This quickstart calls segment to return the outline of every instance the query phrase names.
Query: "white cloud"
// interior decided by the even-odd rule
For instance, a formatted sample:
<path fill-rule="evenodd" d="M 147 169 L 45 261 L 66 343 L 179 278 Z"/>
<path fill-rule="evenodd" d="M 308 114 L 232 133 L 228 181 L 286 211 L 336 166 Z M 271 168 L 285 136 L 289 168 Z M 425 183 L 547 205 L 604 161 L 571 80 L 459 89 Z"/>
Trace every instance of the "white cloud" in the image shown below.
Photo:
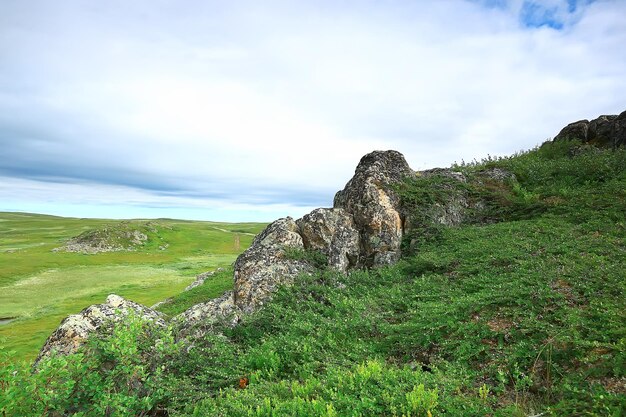
<path fill-rule="evenodd" d="M 555 134 L 566 122 L 624 110 L 626 61 L 620 52 L 626 40 L 626 2 L 600 1 L 571 10 L 567 1 L 553 0 L 541 4 L 564 28 L 527 27 L 519 15 L 529 2 L 510 1 L 499 7 L 461 0 L 445 2 L 312 2 L 270 3 L 172 2 L 113 2 L 105 4 L 26 2 L 0 4 L 0 15 L 5 16 L 0 33 L 0 90 L 0 141 L 11 157 L 0 163 L 0 173 L 15 178 L 65 177 L 65 183 L 86 181 L 138 188 L 143 197 L 137 202 L 126 193 L 118 193 L 117 204 L 139 205 L 166 199 L 150 189 L 169 189 L 184 197 L 177 205 L 222 207 L 253 204 L 269 208 L 266 219 L 302 211 L 298 207 L 331 204 L 333 192 L 345 185 L 360 157 L 373 149 L 398 149 L 416 170 L 529 148 Z M 66 197 L 79 205 L 84 190 L 67 188 Z M 4 192 L 20 200 L 18 187 Z M 276 211 L 276 204 L 287 204 L 285 213 Z"/>

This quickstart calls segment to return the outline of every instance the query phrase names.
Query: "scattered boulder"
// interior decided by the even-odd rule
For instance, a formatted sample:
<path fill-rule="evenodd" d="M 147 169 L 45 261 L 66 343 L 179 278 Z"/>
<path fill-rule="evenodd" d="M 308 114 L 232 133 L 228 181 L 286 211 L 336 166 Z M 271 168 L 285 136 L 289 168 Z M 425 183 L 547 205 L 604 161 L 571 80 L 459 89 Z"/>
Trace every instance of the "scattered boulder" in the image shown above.
<path fill-rule="evenodd" d="M 322 208 L 314 210 L 296 221 L 305 249 L 319 251 L 327 257 L 329 267 L 344 272 L 357 264 L 360 251 L 359 234 L 355 227 L 353 217 L 341 208 L 330 209 L 326 208 Z"/>
<path fill-rule="evenodd" d="M 289 250 L 304 250 L 304 244 L 297 223 L 290 217 L 277 220 L 272 223 L 254 239 L 251 246 L 237 258 L 234 267 L 234 304 L 244 312 L 248 313 L 257 309 L 266 301 L 277 286 L 284 283 L 288 283 L 300 273 L 313 271 L 312 266 L 304 260 L 291 258 L 288 253 Z"/>
<path fill-rule="evenodd" d="M 400 199 L 392 187 L 407 178 L 415 175 L 400 152 L 394 151 L 374 151 L 361 159 L 356 169 L 354 177 L 348 182 L 344 189 L 338 192 L 334 199 L 334 207 L 343 209 L 352 215 L 356 228 L 359 233 L 361 252 L 359 256 L 358 266 L 370 267 L 380 265 L 390 264 L 398 260 L 400 256 L 400 246 L 405 226 L 404 217 L 401 212 Z"/>
<path fill-rule="evenodd" d="M 71 315 L 64 319 L 59 326 L 48 338 L 35 361 L 35 365 L 44 358 L 53 355 L 67 355 L 76 352 L 86 341 L 89 336 L 107 324 L 118 322 L 132 311 L 139 316 L 152 320 L 161 325 L 166 325 L 161 314 L 143 305 L 127 300 L 120 296 L 111 293 L 106 299 L 104 304 L 91 305 L 77 314 Z"/>
<path fill-rule="evenodd" d="M 585 144 L 589 144 L 599 147 L 613 147 L 626 146 L 626 111 L 618 115 L 603 115 L 591 121 L 583 120 L 569 124 L 561 130 L 554 139 L 554 141 L 571 140 L 578 140 Z"/>

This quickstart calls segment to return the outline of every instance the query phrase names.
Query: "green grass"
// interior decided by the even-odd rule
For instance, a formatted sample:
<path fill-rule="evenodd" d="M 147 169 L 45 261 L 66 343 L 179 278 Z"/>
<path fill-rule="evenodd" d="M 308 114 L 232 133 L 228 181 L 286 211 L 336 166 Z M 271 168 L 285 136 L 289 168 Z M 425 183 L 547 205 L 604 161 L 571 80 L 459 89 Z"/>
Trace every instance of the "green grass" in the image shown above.
<path fill-rule="evenodd" d="M 207 278 L 203 284 L 187 291 L 182 292 L 172 297 L 159 306 L 157 310 L 167 315 L 168 317 L 172 317 L 186 310 L 192 306 L 206 301 L 218 297 L 226 291 L 232 289 L 233 268 L 229 267 L 217 272 L 213 275 Z"/>
<path fill-rule="evenodd" d="M 236 224 L 169 220 L 148 221 L 136 220 L 121 224 L 117 221 L 98 219 L 78 219 L 23 213 L 0 213 L 0 317 L 16 318 L 8 324 L 0 324 L 0 337 L 4 337 L 3 345 L 18 352 L 20 358 L 33 358 L 47 337 L 67 315 L 76 313 L 91 304 L 103 302 L 108 294 L 115 293 L 142 304 L 151 305 L 181 292 L 198 273 L 230 265 L 239 253 L 249 245 L 253 236 L 263 228 L 263 224 L 243 223 Z M 88 254 L 51 251 L 71 238 L 87 231 L 104 229 L 126 229 L 135 227 L 148 233 L 149 240 L 134 251 Z M 232 287 L 232 278 L 223 277 L 218 288 L 226 290 Z"/>

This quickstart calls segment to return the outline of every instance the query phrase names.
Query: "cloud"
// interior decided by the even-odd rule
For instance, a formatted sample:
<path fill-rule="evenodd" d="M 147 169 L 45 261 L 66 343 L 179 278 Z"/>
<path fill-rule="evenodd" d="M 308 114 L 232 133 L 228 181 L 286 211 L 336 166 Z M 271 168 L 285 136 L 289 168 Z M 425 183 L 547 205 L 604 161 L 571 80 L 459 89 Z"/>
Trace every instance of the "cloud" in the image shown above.
<path fill-rule="evenodd" d="M 249 215 L 252 205 L 270 219 L 284 215 L 301 215 L 304 208 L 331 205 L 334 192 L 344 186 L 361 156 L 374 149 L 399 149 L 416 170 L 487 156 L 507 154 L 534 146 L 571 121 L 624 110 L 626 61 L 618 54 L 626 40 L 624 1 L 524 1 L 330 2 L 151 2 L 56 2 L 32 1 L 0 3 L 0 136 L 0 175 L 7 179 L 0 209 L 13 209 L 25 200 L 45 211 L 50 200 L 39 191 L 27 197 L 18 186 L 22 180 L 63 194 L 67 204 L 93 212 L 97 204 L 140 207 L 202 207 L 207 217 L 223 215 L 230 206 L 229 219 Z M 143 198 L 133 201 L 127 192 L 105 192 L 109 186 L 138 192 Z M 81 199 L 86 187 L 100 190 L 88 204 Z"/>

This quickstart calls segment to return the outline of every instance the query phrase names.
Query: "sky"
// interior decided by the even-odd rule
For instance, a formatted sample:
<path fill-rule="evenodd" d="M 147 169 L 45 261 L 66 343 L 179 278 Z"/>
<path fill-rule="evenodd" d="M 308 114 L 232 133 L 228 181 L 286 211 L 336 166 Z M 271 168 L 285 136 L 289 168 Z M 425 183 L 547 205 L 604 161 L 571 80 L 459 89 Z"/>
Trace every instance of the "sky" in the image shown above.
<path fill-rule="evenodd" d="M 129 218 L 165 217 L 222 221 L 269 221 L 286 216 L 299 217 L 315 208 L 332 206 L 333 195 L 350 179 L 361 156 L 374 150 L 394 149 L 402 152 L 413 169 L 420 170 L 529 149 L 554 136 L 569 122 L 626 111 L 626 0 L 603 1 L 547 0 L 359 0 L 280 1 L 140 0 L 0 0 L 0 211 L 23 211 L 80 217 Z"/>

